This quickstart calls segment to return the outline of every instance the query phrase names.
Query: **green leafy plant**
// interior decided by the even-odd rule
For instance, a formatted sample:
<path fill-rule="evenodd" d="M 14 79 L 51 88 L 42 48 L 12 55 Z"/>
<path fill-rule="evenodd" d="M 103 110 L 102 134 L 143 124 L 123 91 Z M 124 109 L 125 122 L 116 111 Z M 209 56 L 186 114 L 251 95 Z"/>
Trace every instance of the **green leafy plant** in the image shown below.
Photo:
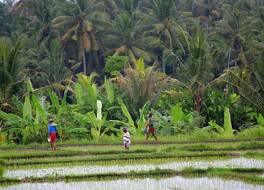
<path fill-rule="evenodd" d="M 224 123 L 222 127 L 216 123 L 217 122 L 211 120 L 210 122 L 209 120 L 209 127 L 205 128 L 204 129 L 209 131 L 213 133 L 215 132 L 218 133 L 224 137 L 232 137 L 233 135 L 233 130 L 232 126 L 230 113 L 229 108 L 226 107 L 224 113 Z"/>
<path fill-rule="evenodd" d="M 115 73 L 117 73 L 124 69 L 126 64 L 128 63 L 128 59 L 127 56 L 123 56 L 115 54 L 112 56 L 110 56 L 106 58 L 106 64 L 104 69 L 106 74 L 111 75 L 115 75 Z"/>
<path fill-rule="evenodd" d="M 264 127 L 264 118 L 262 114 L 258 114 L 258 116 L 256 117 L 259 127 Z"/>

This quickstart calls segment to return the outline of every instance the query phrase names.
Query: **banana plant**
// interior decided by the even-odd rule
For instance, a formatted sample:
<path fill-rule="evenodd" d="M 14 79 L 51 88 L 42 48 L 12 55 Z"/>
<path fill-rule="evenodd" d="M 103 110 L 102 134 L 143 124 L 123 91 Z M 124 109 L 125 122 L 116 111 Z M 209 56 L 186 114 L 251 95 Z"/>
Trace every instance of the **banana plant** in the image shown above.
<path fill-rule="evenodd" d="M 2 111 L 0 111 L 0 119 L 4 120 L 5 124 L 4 132 L 6 129 L 10 133 L 11 133 L 13 140 L 16 140 L 17 144 L 22 142 L 28 144 L 26 143 L 37 142 L 43 142 L 46 136 L 45 134 L 47 122 L 47 117 L 46 113 L 44 109 L 41 105 L 39 100 L 38 99 L 35 95 L 27 95 L 25 98 L 23 106 L 22 113 L 18 114 L 18 115 L 10 113 L 6 113 Z"/>
<path fill-rule="evenodd" d="M 96 73 L 92 73 L 90 76 L 86 76 L 82 74 L 79 74 L 78 77 L 78 81 L 75 85 L 75 91 L 74 91 L 76 99 L 78 106 L 86 111 L 91 111 L 96 109 L 96 104 L 99 94 L 98 89 L 96 85 L 93 81 L 94 79 L 97 75 Z"/>
<path fill-rule="evenodd" d="M 139 110 L 140 116 L 139 114 L 139 119 L 135 121 L 132 117 L 126 106 L 124 102 L 120 97 L 118 100 L 118 102 L 119 104 L 123 114 L 126 117 L 127 121 L 126 123 L 122 122 L 122 124 L 124 124 L 128 127 L 129 127 L 131 132 L 134 133 L 141 134 L 141 132 L 146 122 L 146 120 L 145 118 L 149 109 L 150 103 L 151 102 L 146 102 L 144 106 Z"/>
<path fill-rule="evenodd" d="M 258 114 L 258 116 L 256 118 L 259 126 L 264 128 L 264 118 L 262 114 Z"/>
<path fill-rule="evenodd" d="M 73 117 L 77 123 L 79 123 L 81 128 L 82 127 L 84 128 L 88 131 L 86 132 L 90 131 L 91 137 L 96 140 L 98 141 L 102 137 L 108 132 L 114 132 L 114 131 L 118 132 L 119 131 L 115 128 L 115 125 L 119 124 L 118 122 L 110 120 L 107 120 L 107 114 L 102 117 L 104 118 L 100 119 L 97 118 L 95 113 L 93 112 L 89 112 L 85 114 L 82 114 L 77 112 L 73 112 Z"/>
<path fill-rule="evenodd" d="M 219 125 L 214 121 L 213 120 L 209 121 L 209 127 L 203 128 L 206 130 L 210 132 L 214 132 L 219 134 L 223 136 L 224 137 L 232 137 L 233 135 L 234 129 L 233 131 L 231 119 L 230 112 L 229 108 L 225 107 L 224 116 L 224 125 L 222 126 Z"/>
<path fill-rule="evenodd" d="M 183 110 L 182 106 L 179 102 L 178 104 L 172 106 L 171 109 L 170 114 L 169 116 L 165 116 L 161 115 L 158 111 L 155 111 L 154 119 L 158 122 L 157 123 L 156 125 L 160 126 L 160 129 L 161 133 L 166 134 L 191 133 L 195 128 L 201 127 L 200 126 L 203 120 L 203 118 L 196 112 L 185 113 Z"/>

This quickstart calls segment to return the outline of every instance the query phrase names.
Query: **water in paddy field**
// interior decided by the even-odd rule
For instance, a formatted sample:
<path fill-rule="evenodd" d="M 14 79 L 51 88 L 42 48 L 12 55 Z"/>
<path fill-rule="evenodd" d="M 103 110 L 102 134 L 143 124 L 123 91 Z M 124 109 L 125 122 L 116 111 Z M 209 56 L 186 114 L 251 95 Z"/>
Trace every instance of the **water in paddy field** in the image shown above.
<path fill-rule="evenodd" d="M 205 161 L 197 161 L 181 162 L 177 162 L 162 164 L 133 165 L 121 166 L 116 165 L 114 166 L 85 166 L 63 167 L 55 168 L 41 169 L 19 170 L 10 170 L 5 173 L 5 177 L 13 178 L 17 178 L 21 179 L 27 177 L 41 177 L 51 175 L 76 175 L 87 174 L 110 173 L 126 173 L 132 171 L 147 171 L 157 169 L 157 168 L 162 169 L 170 169 L 179 171 L 187 167 L 200 168 L 216 167 L 223 168 L 264 168 L 264 160 L 260 160 L 243 158 L 236 158 L 227 160 Z"/>
<path fill-rule="evenodd" d="M 4 188 L 1 190 L 62 190 L 60 189 L 67 190 L 264 190 L 264 186 L 247 184 L 243 182 L 236 181 L 230 180 L 224 180 L 216 178 L 209 178 L 205 177 L 201 178 L 184 178 L 179 176 L 177 177 L 168 178 L 162 179 L 139 179 L 127 180 L 129 179 L 101 182 L 75 182 L 67 183 L 63 182 L 51 183 L 38 183 L 32 184 L 28 183 Z"/>

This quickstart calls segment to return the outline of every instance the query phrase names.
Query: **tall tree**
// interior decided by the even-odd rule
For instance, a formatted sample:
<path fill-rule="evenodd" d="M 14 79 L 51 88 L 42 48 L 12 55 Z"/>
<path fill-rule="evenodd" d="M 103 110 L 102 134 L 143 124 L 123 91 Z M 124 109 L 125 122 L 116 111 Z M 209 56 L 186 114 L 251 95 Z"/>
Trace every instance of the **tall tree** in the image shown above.
<path fill-rule="evenodd" d="M 22 77 L 23 79 L 21 65 L 19 64 L 18 59 L 19 51 L 21 47 L 21 43 L 19 42 L 18 42 L 13 46 L 10 40 L 2 38 L 1 40 L 0 38 L 0 108 L 4 110 L 8 109 L 10 107 L 9 102 L 13 94 L 15 94 L 15 88 L 21 81 L 22 83 Z"/>
<path fill-rule="evenodd" d="M 109 32 L 107 33 L 106 34 L 105 38 L 105 42 L 111 50 L 113 48 L 115 49 L 115 53 L 119 54 L 123 54 L 126 55 L 131 63 L 135 63 L 138 58 L 142 57 L 147 61 L 151 61 L 151 57 L 150 54 L 143 49 L 144 45 L 143 44 L 144 42 L 142 37 L 141 32 L 142 27 L 139 20 L 138 20 L 134 14 L 130 15 L 128 12 L 124 11 L 123 12 L 118 14 L 115 20 L 111 23 L 111 27 Z"/>
<path fill-rule="evenodd" d="M 76 44 L 78 49 L 77 53 L 77 57 L 80 58 L 82 57 L 83 69 L 84 74 L 88 74 L 92 69 L 94 63 L 99 64 L 98 55 L 99 47 L 98 42 L 96 38 L 96 33 L 100 30 L 99 25 L 104 18 L 104 16 L 98 11 L 103 11 L 104 5 L 102 1 L 90 0 L 73 0 L 69 1 L 63 0 L 58 0 L 57 3 L 58 11 L 58 15 L 53 21 L 53 26 L 61 31 L 61 42 L 66 46 L 68 42 L 74 41 Z"/>
<path fill-rule="evenodd" d="M 146 22 L 146 29 L 145 36 L 148 46 L 154 49 L 154 53 L 157 55 L 157 59 L 162 63 L 162 68 L 163 72 L 166 72 L 166 67 L 163 56 L 169 51 L 173 55 L 173 50 L 177 47 L 178 43 L 177 38 L 177 32 L 175 19 L 177 11 L 175 5 L 176 1 L 174 0 L 162 1 L 164 0 L 152 0 L 150 7 L 145 7 L 146 10 L 141 12 L 145 24 Z"/>

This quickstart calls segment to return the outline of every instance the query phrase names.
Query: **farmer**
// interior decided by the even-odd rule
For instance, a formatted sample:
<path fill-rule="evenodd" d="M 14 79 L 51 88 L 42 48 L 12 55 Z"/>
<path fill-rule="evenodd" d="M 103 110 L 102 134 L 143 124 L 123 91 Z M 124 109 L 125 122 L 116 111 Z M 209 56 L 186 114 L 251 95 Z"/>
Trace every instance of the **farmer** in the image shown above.
<path fill-rule="evenodd" d="M 157 143 L 158 143 L 158 140 L 155 134 L 156 130 L 154 127 L 152 117 L 153 116 L 152 113 L 149 113 L 148 116 L 147 124 L 145 126 L 145 143 L 146 143 L 148 139 L 150 134 L 154 137 Z"/>
<path fill-rule="evenodd" d="M 48 130 L 48 141 L 49 141 L 51 145 L 51 148 L 54 152 L 56 149 L 56 143 L 55 145 L 57 138 L 58 134 L 57 130 L 57 126 L 53 121 L 53 119 L 49 119 Z"/>
<path fill-rule="evenodd" d="M 129 147 L 131 143 L 130 134 L 127 128 L 123 128 L 123 143 L 125 150 L 129 150 Z"/>

